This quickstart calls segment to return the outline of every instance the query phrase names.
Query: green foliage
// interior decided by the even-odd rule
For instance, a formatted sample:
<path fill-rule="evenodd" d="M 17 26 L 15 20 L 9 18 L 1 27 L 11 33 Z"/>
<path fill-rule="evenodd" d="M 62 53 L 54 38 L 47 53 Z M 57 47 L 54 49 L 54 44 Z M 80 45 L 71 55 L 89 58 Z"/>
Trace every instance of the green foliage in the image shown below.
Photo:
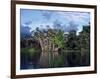
<path fill-rule="evenodd" d="M 59 48 L 63 48 L 64 46 L 64 32 L 60 30 L 58 30 L 58 31 L 52 38 L 51 36 L 51 40 L 56 46 L 57 44 Z"/>

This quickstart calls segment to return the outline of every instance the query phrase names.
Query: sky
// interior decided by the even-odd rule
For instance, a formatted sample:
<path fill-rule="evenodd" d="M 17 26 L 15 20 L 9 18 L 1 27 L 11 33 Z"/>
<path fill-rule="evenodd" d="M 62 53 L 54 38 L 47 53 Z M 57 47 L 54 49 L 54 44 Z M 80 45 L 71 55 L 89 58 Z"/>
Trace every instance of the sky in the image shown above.
<path fill-rule="evenodd" d="M 21 23 L 21 27 L 29 27 L 30 29 L 30 31 L 32 31 L 36 29 L 36 27 L 39 27 L 41 29 L 46 29 L 46 26 L 49 25 L 51 29 L 52 28 L 56 28 L 54 27 L 58 28 L 60 27 L 62 29 L 66 32 L 73 29 L 77 30 L 77 32 L 80 32 L 82 29 L 83 25 L 89 25 L 90 19 L 90 13 L 88 12 L 68 11 L 59 11 L 47 10 L 43 10 L 27 9 L 20 9 L 20 15 Z"/>

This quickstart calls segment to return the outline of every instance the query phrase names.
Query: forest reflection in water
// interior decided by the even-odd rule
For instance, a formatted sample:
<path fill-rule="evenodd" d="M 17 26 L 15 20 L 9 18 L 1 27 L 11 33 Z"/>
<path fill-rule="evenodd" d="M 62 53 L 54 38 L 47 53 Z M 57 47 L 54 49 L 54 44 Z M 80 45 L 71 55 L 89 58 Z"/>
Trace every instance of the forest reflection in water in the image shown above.
<path fill-rule="evenodd" d="M 68 67 L 74 67 L 85 66 L 89 66 L 90 64 L 90 58 L 88 54 L 87 53 L 87 57 L 86 55 L 81 56 L 81 53 L 79 51 L 73 50 L 74 51 L 70 51 L 64 52 L 65 51 L 61 52 L 36 52 L 32 55 L 30 52 L 24 53 L 26 52 L 21 53 L 21 69 L 32 69 L 47 68 L 53 68 Z M 24 50 L 26 51 L 25 48 Z"/>

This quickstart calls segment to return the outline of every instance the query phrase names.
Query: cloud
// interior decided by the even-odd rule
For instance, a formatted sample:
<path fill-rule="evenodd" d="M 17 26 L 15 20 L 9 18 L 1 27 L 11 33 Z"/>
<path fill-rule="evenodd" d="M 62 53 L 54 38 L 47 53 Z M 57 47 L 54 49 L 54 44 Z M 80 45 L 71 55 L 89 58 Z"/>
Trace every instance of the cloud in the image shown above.
<path fill-rule="evenodd" d="M 38 27 L 41 29 L 47 29 L 46 25 L 47 26 L 48 25 L 51 27 L 49 28 L 54 28 L 54 26 L 57 26 L 58 29 L 59 27 L 65 31 L 69 31 L 75 29 L 77 31 L 79 31 L 82 27 L 84 25 L 88 25 L 90 21 L 90 13 L 88 12 L 80 12 L 76 11 L 78 12 L 72 11 L 74 12 L 70 11 L 65 11 L 67 12 L 63 11 L 53 11 L 49 10 L 51 11 L 47 10 L 45 10 L 41 11 L 43 10 L 37 11 L 32 10 L 34 11 L 32 15 L 31 13 L 32 16 L 28 17 L 27 15 L 27 19 L 25 15 L 24 18 L 25 19 L 23 23 L 21 23 L 25 26 L 29 26 L 27 27 L 31 28 L 30 31 L 35 30 L 37 26 Z M 27 14 L 30 15 L 31 11 L 30 13 Z"/>
<path fill-rule="evenodd" d="M 22 38 L 26 38 L 31 36 L 30 27 L 22 25 L 21 24 L 21 29 L 20 27 L 21 32 L 21 36 Z"/>
<path fill-rule="evenodd" d="M 71 21 L 75 22 L 75 23 L 80 25 L 87 24 L 89 23 L 90 19 L 90 13 L 88 12 L 58 12 L 59 15 L 63 17 L 61 18 L 66 18 L 68 22 L 69 21 L 70 22 Z"/>
<path fill-rule="evenodd" d="M 32 21 L 27 21 L 29 22 L 25 22 L 25 25 L 29 25 L 32 24 Z"/>
<path fill-rule="evenodd" d="M 63 18 L 64 20 L 61 20 L 65 22 L 64 27 L 64 31 L 67 32 L 71 30 L 75 30 L 79 32 L 80 31 L 81 31 L 83 25 L 88 25 L 90 21 L 90 13 L 88 12 L 56 12 L 56 16 L 58 14 L 60 18 Z M 65 19 L 67 21 L 64 21 Z M 62 21 L 62 23 L 63 23 L 63 22 Z"/>
<path fill-rule="evenodd" d="M 76 23 L 72 21 L 70 21 L 69 25 L 66 29 L 67 32 L 74 30 L 77 31 L 78 29 L 78 24 L 74 24 Z"/>
<path fill-rule="evenodd" d="M 53 11 L 52 12 L 48 11 L 45 11 L 43 14 L 43 17 L 44 15 L 45 19 L 50 20 L 48 19 L 53 19 L 53 22 L 54 26 L 52 27 L 56 27 L 64 30 L 65 31 L 75 30 L 78 31 L 80 26 L 81 27 L 84 25 L 88 25 L 90 20 L 90 13 L 88 12 L 73 12 L 69 11 L 65 12 L 57 11 L 59 12 L 55 11 L 57 12 Z"/>
<path fill-rule="evenodd" d="M 42 11 L 41 13 L 44 18 L 44 19 L 48 20 L 51 19 L 52 16 L 54 12 L 50 11 Z"/>

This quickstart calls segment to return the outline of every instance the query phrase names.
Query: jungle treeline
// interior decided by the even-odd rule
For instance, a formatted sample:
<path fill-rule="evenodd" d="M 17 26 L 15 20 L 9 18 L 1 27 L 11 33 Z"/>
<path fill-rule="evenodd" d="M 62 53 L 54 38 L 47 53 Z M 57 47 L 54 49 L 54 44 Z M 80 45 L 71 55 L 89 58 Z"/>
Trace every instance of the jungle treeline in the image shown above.
<path fill-rule="evenodd" d="M 68 67 L 72 67 L 89 66 L 90 64 L 90 25 L 87 25 L 82 27 L 82 31 L 77 34 L 77 30 L 74 30 L 74 29 L 67 32 L 65 32 L 62 30 L 58 28 L 55 28 L 51 29 L 50 26 L 46 26 L 47 28 L 48 29 L 43 29 L 41 30 L 38 26 L 35 31 L 33 30 L 31 34 L 31 36 L 27 37 L 21 38 L 20 44 L 21 50 L 20 57 L 21 55 L 21 69 L 29 69 L 46 68 L 51 68 Z"/>

